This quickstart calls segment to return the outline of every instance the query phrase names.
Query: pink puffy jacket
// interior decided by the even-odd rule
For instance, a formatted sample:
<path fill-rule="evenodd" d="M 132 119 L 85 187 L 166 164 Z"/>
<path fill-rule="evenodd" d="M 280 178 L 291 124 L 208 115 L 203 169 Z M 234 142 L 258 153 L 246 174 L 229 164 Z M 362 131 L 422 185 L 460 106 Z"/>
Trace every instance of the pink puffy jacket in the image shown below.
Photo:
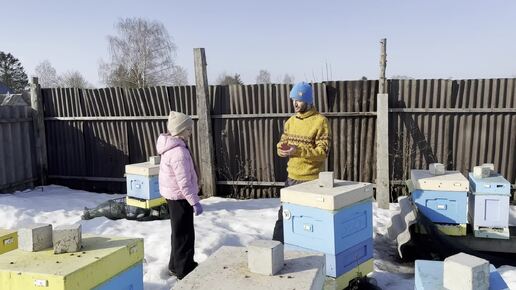
<path fill-rule="evenodd" d="M 156 145 L 157 151 L 161 156 L 159 176 L 159 186 L 160 194 L 165 198 L 171 200 L 177 200 L 186 199 L 190 205 L 196 204 L 199 200 L 198 193 L 199 189 L 198 184 L 198 179 L 190 153 L 184 141 L 178 137 L 174 137 L 169 134 L 161 134 L 158 139 Z"/>

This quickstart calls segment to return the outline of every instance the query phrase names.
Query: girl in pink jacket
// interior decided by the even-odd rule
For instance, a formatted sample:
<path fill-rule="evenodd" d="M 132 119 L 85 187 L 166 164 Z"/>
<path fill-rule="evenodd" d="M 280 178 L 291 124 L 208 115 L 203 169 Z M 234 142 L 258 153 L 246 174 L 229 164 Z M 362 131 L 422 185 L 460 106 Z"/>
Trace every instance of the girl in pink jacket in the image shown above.
<path fill-rule="evenodd" d="M 198 194 L 199 189 L 198 184 L 198 179 L 190 152 L 186 144 L 186 142 L 191 135 L 193 123 L 192 119 L 188 116 L 179 112 L 172 111 L 169 116 L 167 126 L 168 134 L 161 134 L 157 141 L 156 147 L 158 152 L 161 156 L 159 178 L 159 187 L 160 193 L 167 201 L 169 209 L 171 225 L 171 251 L 168 269 L 169 269 L 169 274 L 181 279 L 193 270 L 197 265 L 193 258 L 194 254 L 195 233 L 193 216 L 201 214 L 203 211 Z"/>

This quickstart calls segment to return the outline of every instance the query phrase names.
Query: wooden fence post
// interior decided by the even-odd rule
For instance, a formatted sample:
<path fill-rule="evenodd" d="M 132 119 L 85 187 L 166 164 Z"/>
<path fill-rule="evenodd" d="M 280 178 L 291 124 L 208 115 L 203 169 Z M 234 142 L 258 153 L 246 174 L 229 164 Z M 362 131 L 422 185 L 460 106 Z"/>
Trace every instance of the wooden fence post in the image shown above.
<path fill-rule="evenodd" d="M 376 185 L 376 199 L 380 208 L 385 209 L 389 208 L 390 197 L 389 174 L 389 138 L 388 134 L 389 128 L 388 119 L 388 102 L 387 85 L 385 76 L 386 64 L 386 39 L 382 39 L 381 42 L 380 78 L 379 85 L 379 93 L 377 96 L 377 125 L 376 130 L 377 134 L 376 139 Z"/>
<path fill-rule="evenodd" d="M 214 155 L 214 151 L 212 131 L 209 95 L 209 91 L 206 66 L 206 58 L 204 48 L 194 48 L 194 57 L 196 88 L 197 106 L 198 124 L 198 137 L 200 148 L 200 164 L 202 191 L 204 196 L 216 196 L 215 160 Z"/>
<path fill-rule="evenodd" d="M 48 164 L 47 156 L 46 139 L 44 120 L 44 114 L 42 97 L 40 84 L 39 86 L 38 82 L 38 78 L 32 76 L 30 86 L 31 105 L 33 112 L 33 119 L 35 140 L 36 156 L 37 167 L 39 171 L 39 175 L 42 186 L 47 184 Z"/>

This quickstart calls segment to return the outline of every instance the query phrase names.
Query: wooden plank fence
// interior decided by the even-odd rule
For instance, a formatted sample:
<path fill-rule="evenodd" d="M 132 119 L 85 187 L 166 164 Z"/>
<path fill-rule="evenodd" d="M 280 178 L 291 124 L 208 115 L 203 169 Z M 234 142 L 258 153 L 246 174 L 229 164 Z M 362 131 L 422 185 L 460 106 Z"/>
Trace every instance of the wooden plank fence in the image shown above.
<path fill-rule="evenodd" d="M 31 108 L 26 106 L 0 106 L 0 193 L 12 192 L 16 190 L 32 187 L 37 178 L 34 134 L 33 129 L 33 120 Z"/>
<path fill-rule="evenodd" d="M 207 141 L 198 131 L 197 93 L 194 86 L 129 89 L 112 88 L 100 89 L 42 89 L 47 137 L 49 177 L 53 182 L 91 190 L 124 192 L 124 164 L 146 161 L 149 156 L 156 154 L 154 144 L 158 134 L 165 131 L 169 110 L 177 110 L 193 116 L 195 127 L 191 142 L 194 158 L 199 162 L 201 142 L 211 142 L 214 148 L 218 194 L 244 198 L 276 197 L 286 177 L 286 160 L 275 156 L 275 146 L 287 118 L 294 113 L 288 95 L 291 85 L 281 84 L 209 86 L 209 100 L 212 135 Z M 389 174 L 391 182 L 392 200 L 402 192 L 399 184 L 409 176 L 409 169 L 424 168 L 431 162 L 439 162 L 465 173 L 479 163 L 490 162 L 512 183 L 516 184 L 516 100 L 515 79 L 487 79 L 483 80 L 388 80 L 389 116 Z M 361 81 L 336 81 L 313 84 L 317 108 L 328 117 L 332 132 L 332 145 L 326 169 L 335 171 L 337 178 L 375 183 L 376 177 L 376 97 L 378 93 L 378 81 L 373 80 Z"/>

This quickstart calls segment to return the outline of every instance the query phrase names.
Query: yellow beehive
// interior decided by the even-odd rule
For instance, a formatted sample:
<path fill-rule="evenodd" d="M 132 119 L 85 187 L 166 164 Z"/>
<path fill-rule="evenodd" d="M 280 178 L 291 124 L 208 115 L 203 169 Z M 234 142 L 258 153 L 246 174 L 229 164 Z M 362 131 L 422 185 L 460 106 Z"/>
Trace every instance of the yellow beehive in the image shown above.
<path fill-rule="evenodd" d="M 152 199 L 149 200 L 136 198 L 127 196 L 126 201 L 127 205 L 133 206 L 135 207 L 148 209 L 159 206 L 166 203 L 166 201 L 163 197 Z"/>
<path fill-rule="evenodd" d="M 18 248 L 18 237 L 17 232 L 16 230 L 12 230 L 0 229 L 0 255 Z"/>
<path fill-rule="evenodd" d="M 142 262 L 144 254 L 143 247 L 143 239 L 112 237 L 89 236 L 85 235 L 82 240 L 82 251 L 77 253 L 55 254 L 52 248 L 37 252 L 27 252 L 16 250 L 0 255 L 0 284 L 3 290 L 87 290 L 99 285 L 134 265 Z"/>
<path fill-rule="evenodd" d="M 359 265 L 353 269 L 338 277 L 337 278 L 327 277 L 324 286 L 323 290 L 334 290 L 343 289 L 347 287 L 352 280 L 356 278 L 360 275 L 362 277 L 374 271 L 374 264 L 373 259 L 370 259 Z"/>

